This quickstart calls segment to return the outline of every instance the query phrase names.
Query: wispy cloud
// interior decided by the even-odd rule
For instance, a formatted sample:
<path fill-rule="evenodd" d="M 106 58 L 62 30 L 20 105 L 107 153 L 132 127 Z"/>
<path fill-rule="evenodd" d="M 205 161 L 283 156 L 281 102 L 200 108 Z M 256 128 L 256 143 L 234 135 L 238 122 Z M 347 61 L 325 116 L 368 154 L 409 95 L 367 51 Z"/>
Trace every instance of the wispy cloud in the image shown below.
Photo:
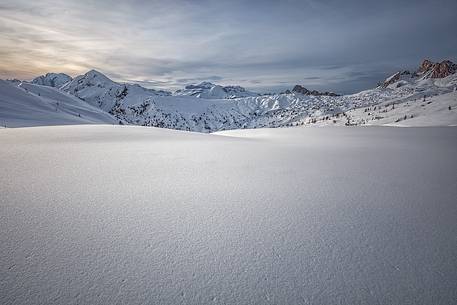
<path fill-rule="evenodd" d="M 435 1 L 330 1 L 213 1 L 209 0 L 191 1 L 133 1 L 123 2 L 110 0 L 92 1 L 53 1 L 4 0 L 0 5 L 0 78 L 14 77 L 26 79 L 49 71 L 64 72 L 74 75 L 96 68 L 119 81 L 134 81 L 149 86 L 174 89 L 187 83 L 208 80 L 228 84 L 238 83 L 254 89 L 267 90 L 286 87 L 299 83 L 325 89 L 351 92 L 376 83 L 375 77 L 384 76 L 398 68 L 412 67 L 423 58 L 441 59 L 447 57 L 455 59 L 457 55 L 457 42 L 452 29 L 457 28 L 455 14 L 457 3 L 451 0 Z"/>

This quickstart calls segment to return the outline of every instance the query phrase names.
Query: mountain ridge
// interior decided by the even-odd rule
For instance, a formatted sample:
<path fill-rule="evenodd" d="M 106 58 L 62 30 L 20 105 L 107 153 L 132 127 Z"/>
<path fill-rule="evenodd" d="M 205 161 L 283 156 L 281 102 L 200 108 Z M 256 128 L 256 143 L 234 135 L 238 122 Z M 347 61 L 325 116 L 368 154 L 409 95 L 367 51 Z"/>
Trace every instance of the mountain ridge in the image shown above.
<path fill-rule="evenodd" d="M 63 85 L 72 80 L 72 77 L 64 73 L 47 73 L 44 75 L 39 76 L 35 78 L 34 78 L 31 82 L 35 84 L 53 87 L 59 88 Z"/>
<path fill-rule="evenodd" d="M 452 65 L 445 61 L 445 66 L 450 67 L 443 70 L 443 65 L 428 64 L 425 60 L 422 65 L 423 69 L 412 77 L 409 71 L 398 72 L 385 80 L 383 85 L 354 94 L 340 96 L 327 92 L 311 91 L 299 85 L 295 86 L 294 90 L 278 94 L 237 97 L 227 97 L 226 93 L 233 89 L 238 93 L 245 92 L 241 86 L 221 86 L 208 82 L 185 86 L 189 92 L 179 94 L 145 88 L 135 84 L 127 84 L 114 82 L 99 71 L 91 70 L 84 74 L 76 77 L 55 90 L 74 97 L 110 115 L 119 124 L 127 124 L 158 127 L 201 132 L 211 132 L 232 129 L 248 128 L 281 127 L 321 124 L 324 119 L 326 124 L 340 124 L 342 116 L 346 117 L 344 124 L 374 124 L 380 122 L 389 122 L 388 116 L 397 115 L 395 111 L 387 111 L 377 115 L 377 120 L 373 121 L 374 117 L 365 117 L 364 113 L 355 112 L 351 118 L 343 115 L 355 109 L 368 109 L 372 106 L 382 104 L 417 104 L 427 97 L 439 96 L 451 93 L 457 88 L 457 77 Z M 43 86 L 32 83 L 22 82 L 12 82 L 11 84 L 22 86 Z M 435 77 L 447 74 L 453 72 L 445 77 Z"/>

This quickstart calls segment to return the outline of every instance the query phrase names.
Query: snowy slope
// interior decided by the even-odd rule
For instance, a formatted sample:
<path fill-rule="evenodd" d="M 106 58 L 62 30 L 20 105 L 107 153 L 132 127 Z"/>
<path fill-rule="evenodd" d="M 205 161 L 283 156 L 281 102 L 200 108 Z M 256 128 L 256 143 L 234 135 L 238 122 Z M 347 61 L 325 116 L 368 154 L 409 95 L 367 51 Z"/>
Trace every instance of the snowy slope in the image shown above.
<path fill-rule="evenodd" d="M 72 80 L 72 79 L 69 75 L 62 73 L 48 73 L 45 75 L 43 75 L 36 78 L 32 80 L 32 83 L 36 84 L 41 85 L 59 88 L 66 83 Z"/>
<path fill-rule="evenodd" d="M 17 86 L 12 83 L 0 80 L 0 125 L 10 127 L 50 125 L 85 124 L 93 124 L 112 123 L 117 122 L 111 115 L 72 96 L 60 91 L 55 88 L 26 83 L 22 83 Z"/>
<path fill-rule="evenodd" d="M 457 92 L 450 93 L 428 97 L 430 98 L 402 101 L 398 104 L 391 102 L 386 102 L 379 104 L 377 108 L 372 107 L 366 109 L 356 109 L 348 112 L 351 122 L 355 124 L 374 125 L 409 126 L 457 126 Z"/>
<path fill-rule="evenodd" d="M 453 304 L 457 297 L 457 221 L 457 162 L 457 128 L 297 128 L 230 131 L 231 137 L 131 126 L 61 126 L 0 130 L 0 304 L 333 304 Z"/>
<path fill-rule="evenodd" d="M 378 100 L 370 106 L 355 109 L 336 115 L 321 115 L 306 121 L 312 125 L 380 125 L 403 126 L 442 126 L 457 125 L 457 73 L 443 78 L 423 78 L 415 79 L 411 77 L 407 80 L 400 78 L 386 87 L 369 90 L 353 95 L 346 97 L 354 99 L 361 99 L 363 100 L 374 99 Z"/>

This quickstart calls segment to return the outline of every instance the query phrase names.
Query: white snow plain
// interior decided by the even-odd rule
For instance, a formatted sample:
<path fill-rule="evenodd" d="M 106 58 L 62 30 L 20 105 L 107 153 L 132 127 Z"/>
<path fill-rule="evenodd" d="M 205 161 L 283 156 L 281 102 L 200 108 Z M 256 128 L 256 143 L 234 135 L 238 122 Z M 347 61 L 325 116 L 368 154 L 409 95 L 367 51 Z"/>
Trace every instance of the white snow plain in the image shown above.
<path fill-rule="evenodd" d="M 223 132 L 219 134 L 201 134 L 162 129 L 128 126 L 81 125 L 8 129 L 0 129 L 0 304 L 451 304 L 457 300 L 457 127 L 422 128 L 356 127 L 264 129 Z"/>

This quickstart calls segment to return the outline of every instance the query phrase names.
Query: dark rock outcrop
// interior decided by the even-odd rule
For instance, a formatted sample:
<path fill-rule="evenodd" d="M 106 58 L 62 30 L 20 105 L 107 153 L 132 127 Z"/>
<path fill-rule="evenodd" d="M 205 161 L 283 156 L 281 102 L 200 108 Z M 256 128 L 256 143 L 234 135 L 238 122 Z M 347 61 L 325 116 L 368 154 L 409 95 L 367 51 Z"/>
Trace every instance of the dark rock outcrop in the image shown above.
<path fill-rule="evenodd" d="M 320 92 L 316 90 L 309 90 L 306 88 L 300 85 L 295 85 L 293 89 L 292 88 L 292 92 L 299 93 L 304 95 L 323 96 L 339 96 L 338 94 L 331 92 Z"/>
<path fill-rule="evenodd" d="M 392 84 L 393 84 L 399 81 L 402 77 L 403 76 L 408 76 L 412 75 L 410 71 L 404 70 L 406 71 L 400 71 L 391 76 L 384 81 L 379 84 L 381 87 L 385 88 Z"/>

